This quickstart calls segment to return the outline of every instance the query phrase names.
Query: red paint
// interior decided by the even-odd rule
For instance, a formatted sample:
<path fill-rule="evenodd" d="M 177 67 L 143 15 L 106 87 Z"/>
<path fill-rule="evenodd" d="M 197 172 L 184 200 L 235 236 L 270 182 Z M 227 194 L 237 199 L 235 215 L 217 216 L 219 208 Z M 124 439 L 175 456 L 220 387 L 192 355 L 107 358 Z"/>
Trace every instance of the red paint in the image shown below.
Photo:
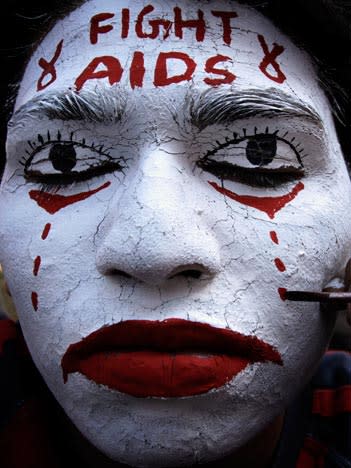
<path fill-rule="evenodd" d="M 218 185 L 217 183 L 209 181 L 209 184 L 219 192 L 224 195 L 238 202 L 243 204 L 254 208 L 264 212 L 272 219 L 273 219 L 278 211 L 279 211 L 289 203 L 297 196 L 300 191 L 304 189 L 304 184 L 300 182 L 287 194 L 282 196 L 274 197 L 259 197 L 244 195 L 239 195 L 233 192 Z"/>
<path fill-rule="evenodd" d="M 123 39 L 127 38 L 129 34 L 130 16 L 130 10 L 127 8 L 123 8 L 122 11 L 122 18 L 121 23 L 122 27 L 121 32 L 121 38 Z"/>
<path fill-rule="evenodd" d="M 178 7 L 174 7 L 174 28 L 176 37 L 183 39 L 183 28 L 196 28 L 196 41 L 201 42 L 204 40 L 206 28 L 206 24 L 204 18 L 204 13 L 200 10 L 198 10 L 198 18 L 190 20 L 184 20 L 182 17 L 182 10 Z"/>
<path fill-rule="evenodd" d="M 280 272 L 282 272 L 286 271 L 286 267 L 282 260 L 278 258 L 275 258 L 274 262 L 277 268 Z"/>
<path fill-rule="evenodd" d="M 211 12 L 213 16 L 221 18 L 222 22 L 223 30 L 223 39 L 225 44 L 230 45 L 231 45 L 231 40 L 232 40 L 231 36 L 232 30 L 231 23 L 231 19 L 233 19 L 237 17 L 238 16 L 236 12 L 222 11 L 216 11 L 212 10 Z"/>
<path fill-rule="evenodd" d="M 132 90 L 136 87 L 142 87 L 143 85 L 143 80 L 145 75 L 145 71 L 144 56 L 143 52 L 137 52 L 139 51 L 135 52 L 134 52 L 132 61 L 130 69 L 130 83 Z"/>
<path fill-rule="evenodd" d="M 163 19 L 159 19 L 151 20 L 148 22 L 151 27 L 151 32 L 148 33 L 144 32 L 143 25 L 144 20 L 145 16 L 152 12 L 155 8 L 151 5 L 148 5 L 142 9 L 137 18 L 136 23 L 135 29 L 137 37 L 142 38 L 147 38 L 154 39 L 158 37 L 160 33 L 160 27 L 163 27 L 165 32 L 164 35 L 165 40 L 169 35 L 172 24 L 172 22 L 168 20 Z"/>
<path fill-rule="evenodd" d="M 29 192 L 30 198 L 37 202 L 38 205 L 45 210 L 50 214 L 53 214 L 66 207 L 69 205 L 79 202 L 88 198 L 106 188 L 110 186 L 111 182 L 107 182 L 96 189 L 90 191 L 84 192 L 69 196 L 65 196 L 57 194 L 53 194 L 41 191 L 33 190 Z"/>
<path fill-rule="evenodd" d="M 91 44 L 96 44 L 98 41 L 98 35 L 101 34 L 105 34 L 113 30 L 113 26 L 110 24 L 102 26 L 101 27 L 100 23 L 109 19 L 112 19 L 115 15 L 112 13 L 101 13 L 92 17 L 90 21 L 90 40 Z"/>
<path fill-rule="evenodd" d="M 286 80 L 286 76 L 282 71 L 279 65 L 276 61 L 276 58 L 284 52 L 284 47 L 277 44 L 273 42 L 273 49 L 269 52 L 268 46 L 263 35 L 258 35 L 258 39 L 263 50 L 265 55 L 262 61 L 259 66 L 259 68 L 265 76 L 266 76 L 271 80 L 281 84 Z M 268 70 L 269 65 L 276 71 L 276 75 L 272 75 Z"/>
<path fill-rule="evenodd" d="M 46 88 L 54 82 L 57 78 L 57 74 L 55 65 L 62 52 L 63 44 L 63 39 L 58 44 L 55 51 L 54 55 L 50 61 L 48 61 L 44 58 L 40 58 L 38 62 L 39 66 L 43 69 L 43 71 L 37 83 L 37 91 L 41 91 Z M 51 77 L 47 83 L 43 83 L 47 77 Z"/>
<path fill-rule="evenodd" d="M 51 228 L 51 224 L 49 223 L 47 223 L 44 228 L 44 229 L 42 233 L 42 240 L 45 240 L 47 238 Z"/>
<path fill-rule="evenodd" d="M 111 56 L 102 56 L 98 57 L 95 57 L 83 71 L 78 77 L 75 82 L 76 91 L 80 91 L 87 81 L 97 79 L 101 79 L 108 78 L 109 84 L 112 85 L 118 83 L 121 79 L 123 73 L 123 69 L 118 58 Z M 97 70 L 102 64 L 106 69 L 97 71 Z"/>
<path fill-rule="evenodd" d="M 138 397 L 179 397 L 200 394 L 222 386 L 233 378 L 250 363 L 269 361 L 279 365 L 284 365 L 279 352 L 273 347 L 254 336 L 246 336 L 228 329 L 216 328 L 207 324 L 178 319 L 169 319 L 162 321 L 148 321 L 130 320 L 104 327 L 92 333 L 79 342 L 70 345 L 63 357 L 61 364 L 65 383 L 69 373 L 80 372 L 89 379 L 119 391 Z"/>
<path fill-rule="evenodd" d="M 286 301 L 286 295 L 287 289 L 285 288 L 278 288 L 278 292 L 280 296 L 280 298 L 284 301 Z"/>
<path fill-rule="evenodd" d="M 219 69 L 215 67 L 219 62 L 232 61 L 231 57 L 220 55 L 212 57 L 207 60 L 205 66 L 205 70 L 207 73 L 224 76 L 221 78 L 216 78 L 218 79 L 210 78 L 205 78 L 204 81 L 206 84 L 216 86 L 223 84 L 230 84 L 236 79 L 236 75 L 224 69 Z"/>
<path fill-rule="evenodd" d="M 270 231 L 270 235 L 271 239 L 275 244 L 279 244 L 279 239 L 278 241 L 277 233 L 274 231 Z"/>
<path fill-rule="evenodd" d="M 155 69 L 154 84 L 156 86 L 165 86 L 169 85 L 173 83 L 178 83 L 183 81 L 187 81 L 191 80 L 194 72 L 196 68 L 196 62 L 185 53 L 179 52 L 166 52 L 168 53 L 161 52 L 157 60 Z M 175 59 L 183 61 L 186 67 L 186 70 L 182 75 L 168 76 L 167 63 L 168 59 Z"/>
<path fill-rule="evenodd" d="M 209 356 L 205 358 L 189 354 L 179 354 L 149 351 L 127 352 L 108 352 L 96 353 L 86 358 L 77 364 L 73 371 L 79 372 L 99 384 L 105 385 L 112 389 L 137 397 L 185 397 L 205 393 L 212 389 L 220 387 L 229 381 L 250 363 L 247 359 L 219 355 Z"/>
<path fill-rule="evenodd" d="M 36 292 L 32 292 L 31 295 L 31 299 L 34 310 L 37 311 L 38 309 L 38 294 Z"/>
<path fill-rule="evenodd" d="M 34 277 L 35 276 L 39 275 L 38 274 L 41 263 L 41 257 L 39 256 L 38 255 L 34 261 L 33 272 Z"/>

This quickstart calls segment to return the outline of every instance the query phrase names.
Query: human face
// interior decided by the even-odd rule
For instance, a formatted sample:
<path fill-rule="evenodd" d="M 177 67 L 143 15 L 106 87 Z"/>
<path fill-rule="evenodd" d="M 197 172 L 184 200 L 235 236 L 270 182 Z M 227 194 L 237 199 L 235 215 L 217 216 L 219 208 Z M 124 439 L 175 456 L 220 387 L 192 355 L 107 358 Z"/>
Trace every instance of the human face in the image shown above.
<path fill-rule="evenodd" d="M 350 248 L 350 183 L 334 129 L 328 103 L 318 84 L 310 59 L 259 13 L 230 1 L 201 2 L 181 0 L 175 2 L 153 1 L 154 10 L 147 12 L 142 1 L 91 0 L 58 23 L 33 54 L 22 80 L 8 136 L 8 159 L 1 188 L 0 219 L 0 257 L 34 361 L 54 395 L 82 434 L 111 459 L 134 466 L 178 466 L 217 459 L 239 448 L 279 414 L 310 377 L 328 342 L 335 317 L 321 315 L 318 305 L 291 303 L 284 299 L 284 290 L 319 290 L 342 274 Z M 198 19 L 197 23 L 181 23 L 181 19 Z"/>

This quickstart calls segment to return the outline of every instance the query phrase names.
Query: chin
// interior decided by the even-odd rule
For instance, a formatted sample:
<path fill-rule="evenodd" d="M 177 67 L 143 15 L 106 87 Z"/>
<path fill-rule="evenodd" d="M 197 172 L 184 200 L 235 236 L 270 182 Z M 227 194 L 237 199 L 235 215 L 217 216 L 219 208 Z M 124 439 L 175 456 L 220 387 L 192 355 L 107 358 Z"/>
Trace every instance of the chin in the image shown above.
<path fill-rule="evenodd" d="M 89 381 L 79 374 L 72 375 L 68 383 L 58 391 L 57 386 L 55 396 L 73 423 L 84 437 L 104 455 L 115 462 L 138 468 L 177 467 L 214 462 L 230 455 L 265 428 L 284 407 L 284 402 L 265 398 L 257 398 L 257 386 L 252 384 L 252 391 L 245 395 L 243 390 L 254 376 L 250 374 L 239 380 L 238 385 L 228 385 L 202 395 L 180 398 L 137 398 L 114 391 Z"/>

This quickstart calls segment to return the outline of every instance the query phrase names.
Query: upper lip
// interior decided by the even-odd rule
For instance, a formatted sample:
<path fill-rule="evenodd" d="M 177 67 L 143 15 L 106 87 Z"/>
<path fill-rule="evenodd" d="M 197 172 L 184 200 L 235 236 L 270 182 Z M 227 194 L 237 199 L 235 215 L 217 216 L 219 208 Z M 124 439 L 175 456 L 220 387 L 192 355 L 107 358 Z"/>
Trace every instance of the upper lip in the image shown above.
<path fill-rule="evenodd" d="M 214 354 L 221 354 L 244 357 L 251 362 L 264 362 L 269 361 L 282 365 L 282 359 L 279 352 L 271 345 L 253 335 L 247 336 L 226 328 L 218 328 L 205 323 L 195 322 L 176 318 L 172 318 L 161 321 L 141 320 L 130 320 L 122 321 L 116 324 L 105 326 L 91 333 L 80 341 L 69 346 L 62 359 L 62 367 L 65 368 L 65 361 L 79 360 L 96 352 L 113 351 L 130 351 L 146 350 L 169 352 L 183 352 Z"/>

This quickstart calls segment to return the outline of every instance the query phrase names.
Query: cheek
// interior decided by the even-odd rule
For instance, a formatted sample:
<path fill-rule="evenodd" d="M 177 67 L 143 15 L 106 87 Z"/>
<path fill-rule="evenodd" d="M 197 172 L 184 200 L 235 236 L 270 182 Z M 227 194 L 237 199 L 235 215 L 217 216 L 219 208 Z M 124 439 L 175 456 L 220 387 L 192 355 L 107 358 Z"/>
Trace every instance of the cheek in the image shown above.
<path fill-rule="evenodd" d="M 107 182 L 93 190 L 76 193 L 71 196 L 64 196 L 42 192 L 38 196 L 33 198 L 33 191 L 16 191 L 16 200 L 11 193 L 3 192 L 1 196 L 0 209 L 1 235 L 0 257 L 22 323 L 33 319 L 37 326 L 42 326 L 39 322 L 46 316 L 53 316 L 60 300 L 60 310 L 64 307 L 67 291 L 74 288 L 83 275 L 94 268 L 94 247 L 91 240 L 101 219 L 95 219 L 91 212 L 105 212 L 101 206 L 97 209 L 95 200 L 89 198 L 108 187 L 111 183 Z M 77 209 L 80 204 L 85 204 L 84 208 Z M 55 215 L 49 212 L 55 208 Z"/>
<path fill-rule="evenodd" d="M 71 205 L 77 204 L 86 200 L 101 191 L 109 187 L 112 183 L 106 182 L 95 189 L 83 192 L 75 193 L 74 195 L 66 196 L 58 194 L 54 194 L 42 191 L 32 190 L 29 193 L 29 197 L 41 208 L 47 213 L 52 215 Z M 38 291 L 34 290 L 31 293 L 31 301 L 34 312 L 37 312 L 40 304 L 40 299 Z M 33 276 L 38 277 L 42 260 L 41 255 L 36 255 L 33 264 Z M 41 241 L 46 241 L 50 233 L 52 223 L 46 223 L 44 226 L 40 237 Z"/>
<path fill-rule="evenodd" d="M 281 275 L 276 287 L 276 292 L 281 300 L 285 302 L 285 293 L 287 289 L 284 286 L 284 274 L 287 270 L 286 261 L 279 256 L 284 254 L 284 247 L 279 249 L 280 241 L 279 224 L 273 231 L 268 224 L 264 222 L 242 219 L 242 223 L 247 225 L 247 248 L 256 250 L 257 256 L 260 257 L 260 264 L 264 258 L 263 271 L 270 270 L 273 264 L 276 272 Z M 304 184 L 301 182 L 297 183 L 291 190 L 286 193 L 279 196 L 263 196 L 241 195 L 233 191 L 220 186 L 215 182 L 209 181 L 209 184 L 218 192 L 225 196 L 229 204 L 235 206 L 235 204 L 248 207 L 253 208 L 259 212 L 266 214 L 269 219 L 274 219 L 276 215 L 282 211 L 288 205 L 293 202 L 300 192 L 304 190 Z M 259 231 L 258 238 L 254 245 L 250 246 L 250 233 L 251 229 Z M 267 245 L 267 240 L 269 243 L 269 248 Z M 249 225 L 252 226 L 250 230 Z M 266 229 L 263 227 L 267 225 Z"/>

